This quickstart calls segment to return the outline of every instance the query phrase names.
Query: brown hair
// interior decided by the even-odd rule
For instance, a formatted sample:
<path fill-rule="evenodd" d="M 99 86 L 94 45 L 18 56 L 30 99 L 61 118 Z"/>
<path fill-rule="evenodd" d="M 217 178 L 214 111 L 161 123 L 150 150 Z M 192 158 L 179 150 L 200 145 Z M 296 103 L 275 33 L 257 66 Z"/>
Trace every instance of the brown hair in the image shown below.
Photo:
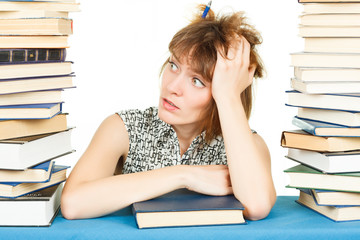
<path fill-rule="evenodd" d="M 214 12 L 210 9 L 206 17 L 202 19 L 202 13 L 206 6 L 204 5 L 199 5 L 197 13 L 191 23 L 176 33 L 169 44 L 169 52 L 177 59 L 186 59 L 193 70 L 202 76 L 206 81 L 211 82 L 217 59 L 217 51 L 226 58 L 230 45 L 236 36 L 244 36 L 250 44 L 250 64 L 256 66 L 254 78 L 261 78 L 264 74 L 264 69 L 262 61 L 255 47 L 263 42 L 260 33 L 251 25 L 247 23 L 243 12 L 235 12 L 230 14 L 215 16 Z M 205 111 L 206 112 L 205 119 L 203 123 L 202 130 L 206 130 L 206 141 L 208 142 L 218 135 L 221 135 L 221 130 L 220 121 L 216 104 L 213 98 L 211 102 Z M 249 119 L 252 107 L 252 86 L 250 85 L 240 95 L 247 118 Z M 161 72 L 163 71 L 169 59 L 162 66 Z"/>

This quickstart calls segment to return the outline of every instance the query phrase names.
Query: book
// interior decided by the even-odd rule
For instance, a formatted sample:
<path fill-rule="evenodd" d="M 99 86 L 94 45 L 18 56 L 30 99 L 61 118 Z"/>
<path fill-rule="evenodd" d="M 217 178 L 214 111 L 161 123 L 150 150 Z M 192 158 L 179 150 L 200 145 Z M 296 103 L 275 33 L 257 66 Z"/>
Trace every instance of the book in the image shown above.
<path fill-rule="evenodd" d="M 294 75 L 296 79 L 306 82 L 309 81 L 314 81 L 318 82 L 323 81 L 328 82 L 333 81 L 337 82 L 341 81 L 350 82 L 359 82 L 360 80 L 360 68 L 331 68 L 325 67 L 321 68 L 303 67 L 294 67 Z"/>
<path fill-rule="evenodd" d="M 309 25 L 305 26 L 303 25 L 299 25 L 298 30 L 299 28 L 299 36 L 304 38 L 307 37 L 360 37 L 360 26 L 313 26 Z"/>
<path fill-rule="evenodd" d="M 68 61 L 66 62 L 56 62 L 29 64 L 31 63 L 25 64 L 0 64 L 0 79 L 6 79 L 4 80 L 12 79 L 27 78 L 32 77 L 55 76 L 68 75 L 72 73 L 71 67 L 72 63 Z"/>
<path fill-rule="evenodd" d="M 335 4 L 327 2 L 319 3 L 304 3 L 303 6 L 303 12 L 307 14 L 322 13 L 320 14 L 339 13 L 360 13 L 360 3 L 359 1 L 350 3 L 348 1 L 347 3 L 343 2 L 339 2 Z"/>
<path fill-rule="evenodd" d="M 41 183 L 16 183 L 0 182 L 0 197 L 9 198 L 16 198 L 48 187 L 53 186 L 65 181 L 66 179 L 66 171 L 69 166 L 55 165 L 52 170 L 51 176 L 49 181 Z"/>
<path fill-rule="evenodd" d="M 324 109 L 340 110 L 349 111 L 360 111 L 360 93 L 348 94 L 306 94 L 296 91 L 286 91 L 288 96 L 288 100 L 287 105 L 299 107 L 317 108 Z"/>
<path fill-rule="evenodd" d="M 0 120 L 19 119 L 47 119 L 51 118 L 60 113 L 61 113 L 62 109 L 62 103 L 51 103 L 49 104 L 36 104 L 22 105 L 4 106 L 0 106 Z"/>
<path fill-rule="evenodd" d="M 75 75 L 62 75 L 60 76 L 54 76 L 32 77 L 27 78 L 5 79 L 0 79 L 0 95 L 3 94 L 27 92 L 43 90 L 56 89 L 70 88 L 74 87 L 72 79 Z"/>
<path fill-rule="evenodd" d="M 334 221 L 349 221 L 360 220 L 360 206 L 321 206 L 317 204 L 313 197 L 309 194 L 303 191 L 300 191 L 299 199 L 296 202 L 315 211 L 324 216 Z"/>
<path fill-rule="evenodd" d="M 286 131 L 283 131 L 281 137 L 281 147 L 309 150 L 323 152 L 332 152 L 347 151 L 360 150 L 360 138 L 356 137 L 321 137 L 312 135 L 304 131 L 300 130 L 290 130 Z"/>
<path fill-rule="evenodd" d="M 8 19 L 27 18 L 38 18 L 45 17 L 50 18 L 48 17 L 63 18 L 69 18 L 69 16 L 68 12 L 52 11 L 45 11 L 40 9 L 38 10 L 32 10 L 12 11 L 0 11 L 0 18 L 4 19 Z"/>
<path fill-rule="evenodd" d="M 297 162 L 310 167 L 318 170 L 325 173 L 330 173 L 353 172 L 360 172 L 360 151 L 333 152 L 329 153 L 330 152 L 320 152 L 305 150 L 300 149 L 288 148 L 288 153 L 286 157 Z"/>
<path fill-rule="evenodd" d="M 313 135 L 320 136 L 326 136 L 347 137 L 360 137 L 360 128 L 344 126 L 327 123 L 311 120 L 302 119 L 296 116 L 292 119 L 292 124 Z"/>
<path fill-rule="evenodd" d="M 73 23 L 71 19 L 57 18 L 23 18 L 19 19 L 0 19 L 0 35 L 71 35 L 73 32 Z"/>
<path fill-rule="evenodd" d="M 299 3 L 346 3 L 355 2 L 359 2 L 359 0 L 298 0 Z"/>
<path fill-rule="evenodd" d="M 344 14 L 338 13 L 340 14 L 306 14 L 299 16 L 300 20 L 300 24 L 303 25 L 330 26 L 359 26 L 360 18 L 360 14 L 354 13 L 348 13 Z"/>
<path fill-rule="evenodd" d="M 66 55 L 66 48 L 58 49 L 51 48 L 49 49 L 0 49 L 0 64 L 8 64 L 15 63 L 13 64 L 29 63 L 33 63 L 54 62 L 61 62 L 65 61 Z"/>
<path fill-rule="evenodd" d="M 359 205 L 360 201 L 360 193 L 350 192 L 345 192 L 333 191 L 325 190 L 311 189 L 311 193 L 315 199 L 318 205 L 338 205 L 336 206 L 344 205 L 342 206 L 351 205 L 349 206 L 355 205 Z"/>
<path fill-rule="evenodd" d="M 79 7 L 79 3 L 65 2 L 59 3 L 55 2 L 51 2 L 29 1 L 0 1 L 0 11 L 21 11 L 38 10 L 40 9 L 44 11 L 53 11 L 72 12 L 76 12 L 80 11 Z"/>
<path fill-rule="evenodd" d="M 61 195 L 63 187 L 61 183 L 23 196 L 18 198 L 0 198 L 0 212 L 2 213 L 0 216 L 0 226 L 42 226 L 46 227 L 51 225 L 58 212 L 60 208 L 60 203 Z"/>
<path fill-rule="evenodd" d="M 360 91 L 360 81 L 354 82 L 336 81 L 331 81 L 327 82 L 323 81 L 302 81 L 292 77 L 291 82 L 291 87 L 295 90 L 299 91 L 303 93 L 312 94 L 336 93 L 359 93 Z"/>
<path fill-rule="evenodd" d="M 337 38 L 329 37 L 312 37 L 310 38 L 304 38 L 304 51 L 307 52 L 313 52 L 336 53 L 360 53 L 360 38 L 352 37 L 348 38 L 336 37 Z"/>
<path fill-rule="evenodd" d="M 290 54 L 291 56 L 291 65 L 295 67 L 327 67 L 348 68 L 360 68 L 360 54 L 356 53 L 328 53 L 306 52 L 300 52 L 298 53 L 294 53 Z"/>
<path fill-rule="evenodd" d="M 45 182 L 49 180 L 50 178 L 51 171 L 53 167 L 54 163 L 55 162 L 50 160 L 45 162 L 44 162 L 37 165 L 28 169 L 22 170 L 14 170 L 0 169 L 0 182 Z"/>
<path fill-rule="evenodd" d="M 1 48 L 68 48 L 68 36 L 47 36 L 49 35 L 43 36 L 28 36 L 2 35 L 0 38 L 0 44 Z M 0 5 L 1 7 L 1 3 L 0 1 Z"/>
<path fill-rule="evenodd" d="M 73 148 L 71 146 L 71 135 L 72 129 L 67 129 L 67 130 L 59 132 L 38 135 L 26 137 L 17 138 L 6 140 L 0 140 L 0 169 L 23 170 L 38 164 L 63 155 L 69 153 L 73 152 Z"/>
<path fill-rule="evenodd" d="M 352 127 L 360 127 L 360 112 L 352 111 L 342 111 L 325 109 L 305 108 L 298 108 L 298 111 L 297 116 L 304 119 L 314 120 L 323 122 L 330 123 Z"/>
<path fill-rule="evenodd" d="M 245 223 L 243 216 L 243 206 L 233 195 L 221 196 L 212 196 L 204 195 L 184 189 L 180 189 L 151 200 L 134 203 L 132 206 L 136 221 L 139 228 L 173 227 L 178 226 L 193 226 L 214 225 L 237 224 L 241 224 Z"/>
<path fill-rule="evenodd" d="M 316 189 L 331 190 L 349 192 L 360 192 L 360 187 L 359 183 L 360 179 L 360 172 L 352 173 L 346 173 L 326 174 L 314 169 L 301 164 L 284 170 L 284 171 L 288 176 L 290 180 L 289 184 L 285 187 L 294 188 Z"/>
<path fill-rule="evenodd" d="M 67 130 L 67 114 L 59 114 L 54 117 L 50 119 L 36 119 L 14 120 L 4 120 L 0 121 L 0 140 L 3 140 L 16 138 L 30 136 L 43 134 L 48 133 L 52 133 Z"/>
<path fill-rule="evenodd" d="M 34 91 L 17 93 L 7 94 L 0 94 L 0 106 L 18 105 L 31 104 L 53 103 L 57 103 L 62 102 L 62 93 L 63 89 L 57 89 L 53 90 L 48 90 Z"/>

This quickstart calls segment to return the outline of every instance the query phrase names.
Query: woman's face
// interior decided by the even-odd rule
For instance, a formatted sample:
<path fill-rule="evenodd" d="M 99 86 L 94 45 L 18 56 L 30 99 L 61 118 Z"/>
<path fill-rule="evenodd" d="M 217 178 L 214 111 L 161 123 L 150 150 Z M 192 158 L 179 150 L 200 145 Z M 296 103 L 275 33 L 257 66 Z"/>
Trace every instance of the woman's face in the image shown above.
<path fill-rule="evenodd" d="M 181 62 L 171 55 L 169 62 L 165 67 L 163 73 L 159 103 L 159 115 L 160 119 L 169 124 L 174 126 L 189 125 L 197 126 L 204 120 L 206 108 L 210 103 L 212 98 L 211 91 L 211 83 L 205 81 L 202 76 L 192 71 L 186 60 L 183 58 Z"/>

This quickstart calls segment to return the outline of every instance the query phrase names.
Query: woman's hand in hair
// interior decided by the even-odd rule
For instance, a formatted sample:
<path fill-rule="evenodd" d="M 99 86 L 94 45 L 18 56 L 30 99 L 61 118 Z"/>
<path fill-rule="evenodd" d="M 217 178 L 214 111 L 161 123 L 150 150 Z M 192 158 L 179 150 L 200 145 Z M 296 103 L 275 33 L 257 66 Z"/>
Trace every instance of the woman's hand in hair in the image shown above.
<path fill-rule="evenodd" d="M 254 74 L 256 67 L 251 65 L 250 64 L 250 43 L 242 36 L 240 36 L 235 38 L 228 50 L 227 56 L 223 57 L 218 51 L 217 56 L 217 62 L 214 71 L 212 83 L 212 94 L 216 102 L 220 99 L 228 97 L 233 98 L 240 98 L 240 94 L 252 83 Z"/>

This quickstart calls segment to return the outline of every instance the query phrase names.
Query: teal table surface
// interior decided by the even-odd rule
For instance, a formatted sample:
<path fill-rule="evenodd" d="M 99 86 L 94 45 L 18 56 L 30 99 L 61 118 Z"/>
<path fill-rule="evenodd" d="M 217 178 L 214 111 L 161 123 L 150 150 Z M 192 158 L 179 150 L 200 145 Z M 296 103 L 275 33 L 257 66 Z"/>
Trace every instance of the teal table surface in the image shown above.
<path fill-rule="evenodd" d="M 323 216 L 296 203 L 297 196 L 278 196 L 277 201 L 275 205 L 267 218 L 259 221 L 248 221 L 248 224 L 242 225 L 195 227 L 162 228 L 152 229 L 138 229 L 130 208 L 126 208 L 104 217 L 94 219 L 78 220 L 65 220 L 60 212 L 50 227 L 0 227 L 0 239 L 52 239 L 152 239 L 179 239 L 183 240 L 188 239 L 219 239 L 223 240 L 228 239 L 307 239 L 360 239 L 360 221 L 345 222 L 337 223 Z"/>

